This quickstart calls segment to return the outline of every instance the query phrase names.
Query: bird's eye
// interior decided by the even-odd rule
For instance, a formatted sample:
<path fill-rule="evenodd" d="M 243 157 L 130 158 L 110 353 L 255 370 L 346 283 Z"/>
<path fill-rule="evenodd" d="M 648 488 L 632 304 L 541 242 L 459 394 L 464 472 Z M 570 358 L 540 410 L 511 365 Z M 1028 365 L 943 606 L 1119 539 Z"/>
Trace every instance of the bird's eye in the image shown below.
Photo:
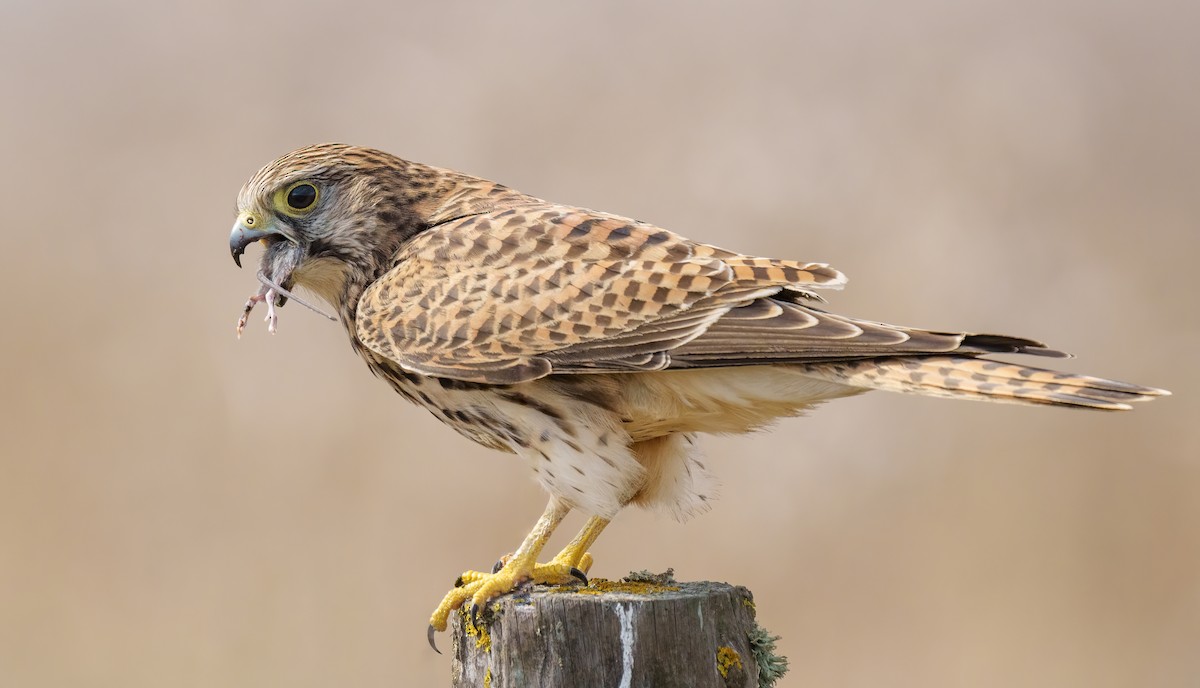
<path fill-rule="evenodd" d="M 318 197 L 318 192 L 316 188 L 313 184 L 306 182 L 300 182 L 292 185 L 287 191 L 285 198 L 286 203 L 289 209 L 295 211 L 305 211 L 312 207 L 315 203 Z"/>

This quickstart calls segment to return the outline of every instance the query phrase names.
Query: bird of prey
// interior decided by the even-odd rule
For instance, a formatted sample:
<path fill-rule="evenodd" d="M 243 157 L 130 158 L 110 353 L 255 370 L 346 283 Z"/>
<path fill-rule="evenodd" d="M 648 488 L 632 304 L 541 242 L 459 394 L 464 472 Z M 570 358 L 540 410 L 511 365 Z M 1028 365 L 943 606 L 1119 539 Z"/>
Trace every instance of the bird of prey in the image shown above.
<path fill-rule="evenodd" d="M 469 601 L 473 610 L 526 582 L 559 583 L 585 577 L 592 561 L 588 549 L 617 512 L 630 504 L 664 509 L 682 519 L 708 507 L 714 478 L 692 449 L 698 433 L 746 433 L 829 400 L 877 389 L 952 398 L 1116 411 L 1169 392 L 1160 389 L 992 360 L 990 354 L 1066 355 L 1029 338 L 931 331 L 855 319 L 827 311 L 817 291 L 842 288 L 845 276 L 826 264 L 749 256 L 704 244 L 641 221 L 541 200 L 488 180 L 404 160 L 376 149 L 326 143 L 291 152 L 260 169 L 241 190 L 229 247 L 236 262 L 253 241 L 264 242 L 259 291 L 247 302 L 238 332 L 255 304 L 266 301 L 273 332 L 275 310 L 303 286 L 335 309 L 355 351 L 392 388 L 474 442 L 519 456 L 549 495 L 548 505 L 523 543 L 492 572 L 465 571 L 433 613 L 428 636 L 445 629 L 449 614 Z M 538 558 L 552 531 L 573 508 L 590 517 L 580 533 L 547 563 Z"/>

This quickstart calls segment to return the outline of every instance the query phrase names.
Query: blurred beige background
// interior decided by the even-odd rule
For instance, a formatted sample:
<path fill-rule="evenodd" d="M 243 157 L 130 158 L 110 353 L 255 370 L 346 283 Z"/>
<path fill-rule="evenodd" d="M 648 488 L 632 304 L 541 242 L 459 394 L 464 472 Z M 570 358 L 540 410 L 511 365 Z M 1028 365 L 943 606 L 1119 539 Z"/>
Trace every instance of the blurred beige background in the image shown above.
<path fill-rule="evenodd" d="M 1200 43 L 1194 38 L 1200 15 L 1193 3 L 991 2 L 556 3 L 353 2 L 59 3 L 5 0 L 0 6 L 0 184 L 3 191 L 3 454 L 0 460 L 0 686 L 444 686 L 450 662 L 424 645 L 426 617 L 457 573 L 511 550 L 543 507 L 543 497 L 516 461 L 474 446 L 391 393 L 350 352 L 341 329 L 294 305 L 285 309 L 275 338 L 256 322 L 239 343 L 232 326 L 256 280 L 231 264 L 226 243 L 240 184 L 273 157 L 310 142 L 344 140 L 497 179 L 535 195 L 646 219 L 696 238 L 754 253 L 832 262 L 852 277 L 832 306 L 850 314 L 906 324 L 1030 335 L 1079 354 L 1068 368 L 1172 389 L 1177 396 L 1115 416 L 878 395 L 843 401 L 757 437 L 709 440 L 706 450 L 726 483 L 714 511 L 684 526 L 646 512 L 625 512 L 596 546 L 597 576 L 673 566 L 682 578 L 726 580 L 749 586 L 793 666 L 786 686 L 1194 686 L 1200 682 L 1200 327 L 1195 268 L 1200 242 Z"/>

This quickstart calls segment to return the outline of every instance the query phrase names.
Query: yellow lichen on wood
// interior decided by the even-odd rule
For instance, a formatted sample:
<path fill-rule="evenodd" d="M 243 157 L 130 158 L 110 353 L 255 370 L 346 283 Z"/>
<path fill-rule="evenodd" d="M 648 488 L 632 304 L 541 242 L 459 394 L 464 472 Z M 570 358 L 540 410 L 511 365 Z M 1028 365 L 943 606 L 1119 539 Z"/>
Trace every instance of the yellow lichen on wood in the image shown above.
<path fill-rule="evenodd" d="M 466 634 L 470 637 L 474 638 L 476 648 L 486 652 L 491 652 L 491 637 L 489 631 L 483 623 L 476 625 L 467 611 L 465 607 L 460 609 L 460 614 L 463 620 L 463 627 Z"/>
<path fill-rule="evenodd" d="M 721 646 L 716 653 L 716 662 L 718 671 L 723 678 L 727 678 L 731 668 L 740 671 L 744 669 L 740 655 L 736 650 L 729 646 Z"/>
<path fill-rule="evenodd" d="M 622 593 L 640 595 L 651 595 L 666 592 L 680 591 L 680 587 L 649 582 L 635 581 L 612 581 L 601 578 L 593 578 L 587 586 L 569 585 L 554 586 L 549 592 L 556 593 L 570 593 L 592 595 L 601 595 L 607 593 Z"/>
<path fill-rule="evenodd" d="M 492 682 L 492 672 L 490 667 L 486 670 L 483 683 L 484 688 L 491 688 Z"/>

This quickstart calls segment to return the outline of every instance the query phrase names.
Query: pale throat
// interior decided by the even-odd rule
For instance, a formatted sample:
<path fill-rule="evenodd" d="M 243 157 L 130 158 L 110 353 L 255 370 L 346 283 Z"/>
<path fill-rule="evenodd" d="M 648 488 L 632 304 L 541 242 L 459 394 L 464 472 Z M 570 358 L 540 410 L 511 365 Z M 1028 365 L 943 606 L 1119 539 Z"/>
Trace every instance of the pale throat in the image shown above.
<path fill-rule="evenodd" d="M 293 284 L 312 292 L 327 303 L 335 308 L 339 307 L 346 281 L 346 273 L 348 266 L 342 261 L 330 258 L 320 257 L 303 262 L 292 274 Z"/>

